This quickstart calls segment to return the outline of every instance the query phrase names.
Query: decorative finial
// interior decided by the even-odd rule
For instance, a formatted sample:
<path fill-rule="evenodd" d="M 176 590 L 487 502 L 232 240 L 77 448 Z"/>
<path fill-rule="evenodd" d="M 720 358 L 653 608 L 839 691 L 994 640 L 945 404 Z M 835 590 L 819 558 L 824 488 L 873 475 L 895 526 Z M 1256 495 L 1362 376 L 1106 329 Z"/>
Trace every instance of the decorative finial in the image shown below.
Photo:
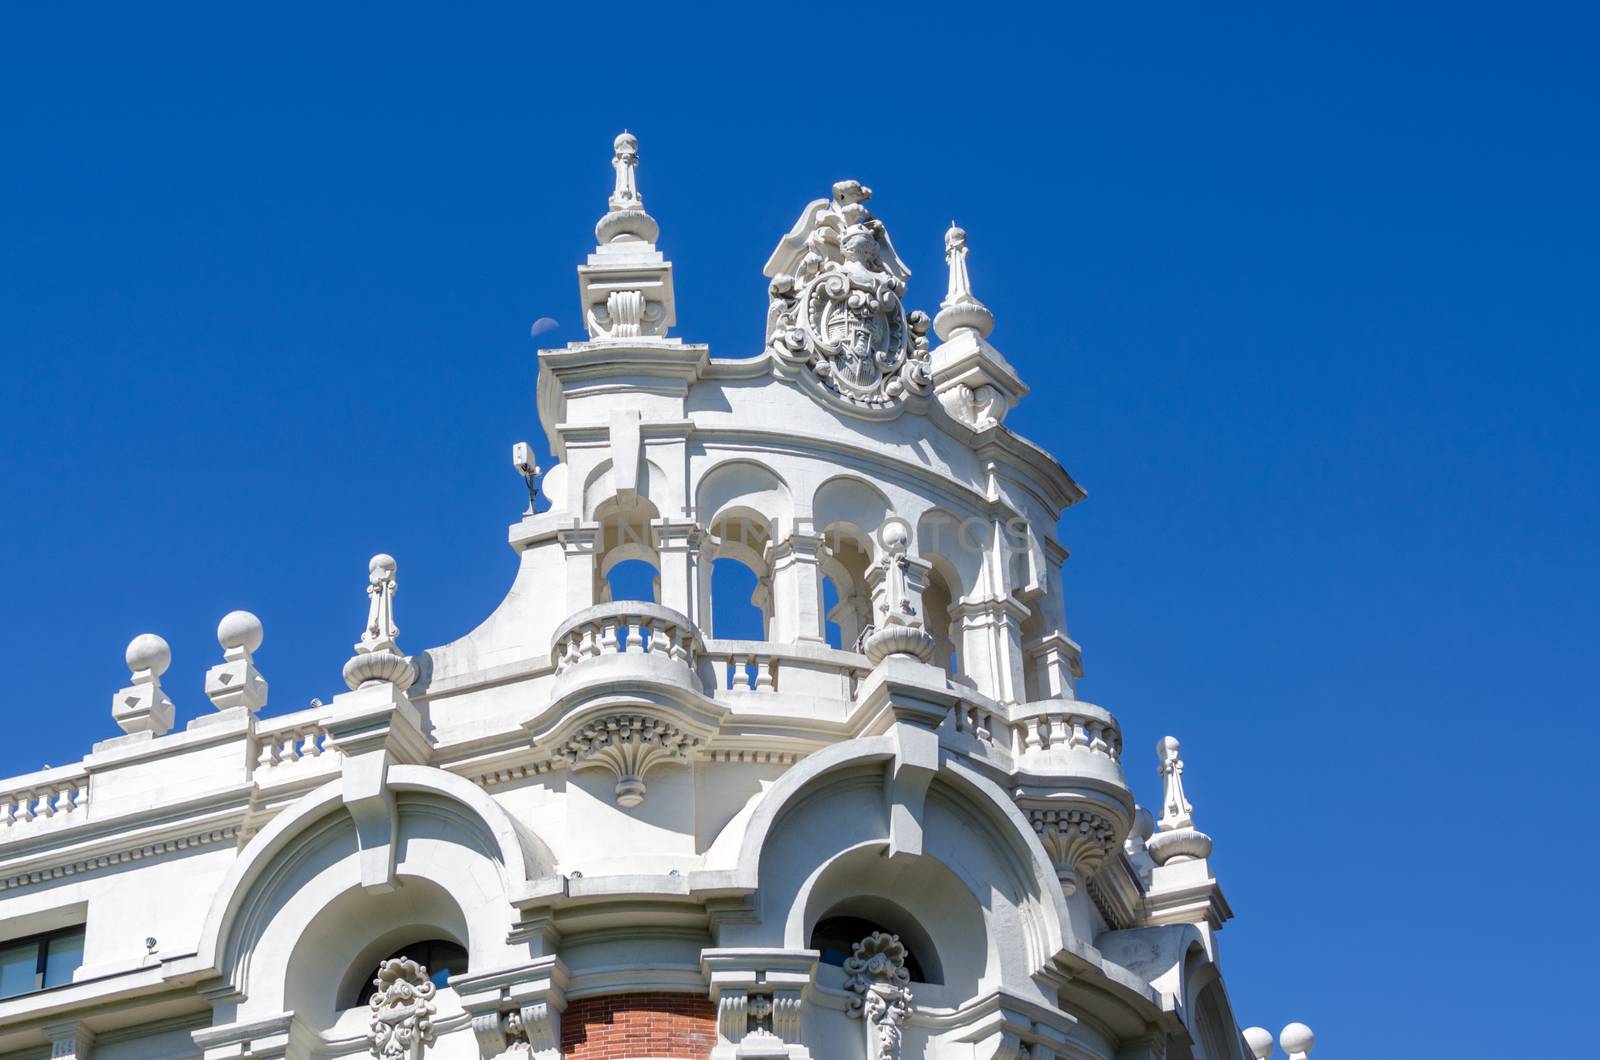
<path fill-rule="evenodd" d="M 920 585 L 913 587 L 913 566 L 907 554 L 911 537 L 909 525 L 902 518 L 890 517 L 879 530 L 877 536 L 885 556 L 876 567 L 882 586 L 882 621 L 864 633 L 861 639 L 863 652 L 874 666 L 890 655 L 908 655 L 926 663 L 932 659 L 934 641 L 926 631 L 915 598 L 920 596 Z"/>
<path fill-rule="evenodd" d="M 412 664 L 398 649 L 397 639 L 400 632 L 394 621 L 393 598 L 397 588 L 396 576 L 397 565 L 392 556 L 380 553 L 372 558 L 369 564 L 369 609 L 367 625 L 355 647 L 356 654 L 344 665 L 343 676 L 351 689 L 387 681 L 403 692 L 414 682 L 416 674 Z"/>
<path fill-rule="evenodd" d="M 637 187 L 638 145 L 637 138 L 625 130 L 614 139 L 614 155 L 612 164 L 615 172 L 615 186 L 609 202 L 611 211 L 643 210 L 643 203 Z"/>
<path fill-rule="evenodd" d="M 1307 1060 L 1314 1047 L 1315 1037 L 1311 1029 L 1303 1023 L 1293 1022 L 1282 1028 L 1279 1037 L 1279 1043 L 1291 1060 Z"/>
<path fill-rule="evenodd" d="M 258 712 L 267 702 L 268 686 L 253 664 L 253 654 L 262 644 L 264 633 L 260 619 L 250 612 L 239 610 L 225 615 L 217 627 L 217 639 L 224 652 L 224 661 L 208 670 L 205 679 L 205 692 L 219 711 L 243 705 L 252 713 Z"/>
<path fill-rule="evenodd" d="M 986 338 L 993 331 L 994 315 L 973 293 L 967 263 L 968 250 L 966 232 L 952 221 L 951 226 L 945 236 L 945 248 L 949 274 L 947 294 L 941 304 L 941 310 L 934 320 L 935 331 L 941 340 L 948 341 L 960 330 L 968 329 L 976 333 L 979 338 Z"/>
<path fill-rule="evenodd" d="M 615 243 L 638 242 L 653 244 L 659 234 L 659 227 L 646 211 L 638 189 L 637 172 L 639 159 L 637 138 L 632 133 L 624 132 L 615 137 L 612 164 L 614 171 L 614 189 L 608 201 L 608 211 L 596 225 L 596 237 L 601 246 Z"/>
<path fill-rule="evenodd" d="M 1180 756 L 1181 746 L 1176 738 L 1169 736 L 1158 742 L 1160 761 L 1158 771 L 1164 781 L 1164 795 L 1157 833 L 1146 843 L 1149 853 L 1158 865 L 1164 865 L 1171 861 L 1187 861 L 1208 857 L 1213 848 L 1212 838 L 1194 828 L 1191 805 L 1185 797 L 1182 780 L 1184 764 Z"/>
<path fill-rule="evenodd" d="M 113 718 L 127 734 L 147 733 L 159 737 L 172 729 L 175 712 L 174 705 L 161 688 L 160 679 L 170 666 L 172 652 L 167 642 L 158 635 L 147 633 L 134 637 L 125 650 L 125 661 L 131 673 L 131 683 L 113 697 Z"/>
<path fill-rule="evenodd" d="M 1273 1053 L 1275 1047 L 1273 1035 L 1265 1029 L 1260 1027 L 1251 1027 L 1243 1030 L 1243 1037 L 1252 1054 L 1254 1060 L 1269 1060 Z"/>

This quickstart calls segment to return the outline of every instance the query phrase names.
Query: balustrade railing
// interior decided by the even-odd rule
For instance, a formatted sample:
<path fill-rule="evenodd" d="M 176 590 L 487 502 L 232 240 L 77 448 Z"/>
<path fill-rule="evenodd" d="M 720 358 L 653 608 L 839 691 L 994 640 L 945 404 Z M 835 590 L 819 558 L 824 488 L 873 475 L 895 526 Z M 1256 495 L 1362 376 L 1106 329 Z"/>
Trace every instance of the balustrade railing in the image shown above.
<path fill-rule="evenodd" d="M 695 627 L 686 616 L 660 605 L 639 601 L 615 601 L 579 611 L 559 626 L 552 639 L 552 661 L 558 675 L 589 660 L 615 655 L 649 655 L 695 667 L 701 646 Z"/>
<path fill-rule="evenodd" d="M 1018 754 L 1046 751 L 1077 750 L 1106 757 L 1113 761 L 1121 761 L 1122 739 L 1119 727 L 1109 712 L 1090 704 L 1073 701 L 1050 701 L 1042 704 L 1031 704 L 1021 710 L 1015 720 L 1013 751 Z"/>
<path fill-rule="evenodd" d="M 8 829 L 47 820 L 80 820 L 86 817 L 90 786 L 88 773 L 79 767 L 60 767 L 10 779 L 0 791 L 0 829 Z M 0 830 L 0 841 L 6 833 Z"/>
<path fill-rule="evenodd" d="M 329 743 L 328 732 L 318 723 L 298 715 L 292 715 L 277 719 L 271 719 L 263 723 L 257 731 L 258 748 L 256 766 L 258 771 L 319 757 L 324 754 L 336 753 Z"/>

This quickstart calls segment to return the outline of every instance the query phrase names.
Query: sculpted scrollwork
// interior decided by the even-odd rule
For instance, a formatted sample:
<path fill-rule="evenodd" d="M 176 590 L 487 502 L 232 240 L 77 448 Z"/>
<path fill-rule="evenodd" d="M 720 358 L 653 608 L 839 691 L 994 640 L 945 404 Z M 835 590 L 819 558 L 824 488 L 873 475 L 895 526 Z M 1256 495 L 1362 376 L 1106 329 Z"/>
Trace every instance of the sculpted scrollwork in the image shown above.
<path fill-rule="evenodd" d="M 870 407 L 892 407 L 908 395 L 927 394 L 931 384 L 927 335 L 932 322 L 925 312 L 906 310 L 902 302 L 909 273 L 895 252 L 883 224 L 864 206 L 872 192 L 855 180 L 834 184 L 832 198 L 813 204 L 770 262 L 768 344 L 782 366 L 809 371 L 827 390 L 847 402 Z"/>
<path fill-rule="evenodd" d="M 854 944 L 852 956 L 845 960 L 846 990 L 852 995 L 846 1013 L 865 1022 L 868 1036 L 866 1060 L 901 1060 L 902 1025 L 910 1016 L 910 972 L 905 967 L 907 952 L 897 936 L 882 932 L 875 932 Z"/>
<path fill-rule="evenodd" d="M 382 1060 L 421 1060 L 425 1046 L 433 1043 L 435 1034 L 432 1018 L 435 1013 L 434 997 L 436 989 L 423 966 L 408 958 L 391 958 L 380 965 L 374 982 L 376 989 L 369 1002 L 372 1013 L 369 1038 L 372 1055 Z"/>
<path fill-rule="evenodd" d="M 701 740 L 664 719 L 639 714 L 616 714 L 601 717 L 584 724 L 565 741 L 556 756 L 556 762 L 579 768 L 592 764 L 609 768 L 617 778 L 615 793 L 618 804 L 630 808 L 643 802 L 646 792 L 644 776 L 649 769 L 663 762 L 687 762 Z"/>

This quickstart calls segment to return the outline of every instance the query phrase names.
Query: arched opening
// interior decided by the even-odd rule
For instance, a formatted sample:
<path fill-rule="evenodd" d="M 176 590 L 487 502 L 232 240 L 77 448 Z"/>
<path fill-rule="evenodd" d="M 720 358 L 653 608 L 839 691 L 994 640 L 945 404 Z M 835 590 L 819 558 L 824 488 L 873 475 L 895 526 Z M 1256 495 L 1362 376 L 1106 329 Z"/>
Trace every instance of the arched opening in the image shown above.
<path fill-rule="evenodd" d="M 657 602 L 659 581 L 659 574 L 655 566 L 643 559 L 629 559 L 617 563 L 606 573 L 606 588 L 601 597 L 601 602 L 624 600 Z"/>
<path fill-rule="evenodd" d="M 340 1008 L 365 1007 L 377 988 L 376 969 L 389 960 L 400 958 L 413 960 L 424 968 L 435 987 L 442 989 L 447 987 L 452 976 L 464 975 L 468 970 L 468 954 L 465 948 L 454 940 L 430 938 L 404 946 L 373 963 L 366 973 L 366 979 L 358 995 Z"/>
<path fill-rule="evenodd" d="M 918 951 L 929 952 L 926 948 L 916 946 L 900 933 L 892 930 L 877 921 L 854 915 L 831 915 L 818 922 L 811 935 L 809 948 L 819 951 L 821 963 L 842 967 L 853 952 L 855 944 L 878 931 L 895 935 L 906 948 L 905 967 L 913 982 L 938 983 L 941 979 L 929 977 Z"/>
<path fill-rule="evenodd" d="M 660 558 L 651 523 L 658 515 L 657 508 L 647 499 L 636 497 L 629 500 L 614 497 L 601 504 L 595 514 L 600 526 L 599 541 L 595 559 L 595 599 L 599 602 L 622 600 L 658 601 Z"/>
<path fill-rule="evenodd" d="M 949 578 L 941 569 L 941 564 L 936 560 L 928 576 L 922 599 L 925 628 L 934 641 L 934 663 L 943 667 L 951 677 L 962 674 L 958 639 L 959 630 L 951 615 L 954 599 Z"/>
<path fill-rule="evenodd" d="M 712 566 L 712 636 L 717 639 L 758 640 L 766 640 L 767 615 L 758 602 L 765 596 L 757 573 L 741 561 L 724 555 L 714 560 Z"/>
<path fill-rule="evenodd" d="M 709 528 L 712 541 L 709 604 L 711 616 L 710 626 L 713 639 L 768 640 L 772 606 L 771 572 L 767 557 L 770 541 L 770 527 L 767 519 L 753 509 L 736 506 L 723 508 Z"/>
<path fill-rule="evenodd" d="M 871 560 L 871 546 L 865 530 L 852 524 L 835 522 L 822 531 L 824 546 L 821 563 L 827 640 L 831 646 L 853 651 L 862 632 L 873 620 L 873 609 L 867 575 Z"/>

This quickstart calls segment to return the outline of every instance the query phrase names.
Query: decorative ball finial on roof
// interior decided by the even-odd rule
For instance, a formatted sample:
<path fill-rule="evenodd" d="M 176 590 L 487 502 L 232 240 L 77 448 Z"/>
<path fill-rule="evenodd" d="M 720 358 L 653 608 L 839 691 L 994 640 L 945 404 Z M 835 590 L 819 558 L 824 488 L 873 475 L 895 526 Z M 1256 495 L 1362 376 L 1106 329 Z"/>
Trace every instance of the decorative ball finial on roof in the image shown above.
<path fill-rule="evenodd" d="M 143 633 L 130 640 L 125 652 L 125 661 L 135 680 L 145 679 L 151 682 L 157 681 L 170 667 L 171 657 L 170 647 L 163 637 L 151 633 Z"/>
<path fill-rule="evenodd" d="M 1303 1023 L 1293 1022 L 1284 1027 L 1279 1034 L 1279 1043 L 1291 1060 L 1306 1060 L 1314 1048 L 1315 1037 L 1311 1029 Z"/>
<path fill-rule="evenodd" d="M 398 648 L 397 639 L 400 631 L 394 621 L 393 598 L 397 588 L 397 564 L 392 556 L 380 553 L 372 558 L 369 564 L 369 612 L 367 625 L 355 647 L 356 654 L 343 667 L 343 676 L 351 689 L 384 682 L 392 684 L 401 691 L 408 689 L 416 678 L 414 667 Z"/>
<path fill-rule="evenodd" d="M 171 652 L 169 645 L 161 636 L 146 632 L 132 639 L 125 650 L 125 661 L 131 673 L 131 683 L 113 696 L 113 718 L 126 734 L 163 735 L 171 729 L 175 714 L 174 705 L 161 688 L 160 679 L 170 666 Z"/>
<path fill-rule="evenodd" d="M 261 620 L 249 611 L 237 610 L 224 615 L 217 628 L 217 639 L 224 652 L 224 661 L 208 670 L 205 679 L 205 693 L 219 711 L 239 706 L 247 707 L 254 714 L 267 703 L 268 686 L 254 666 L 253 654 L 262 644 L 264 636 Z"/>
<path fill-rule="evenodd" d="M 1275 1047 L 1273 1035 L 1265 1029 L 1260 1027 L 1251 1027 L 1243 1030 L 1243 1037 L 1255 1060 L 1267 1060 L 1272 1056 Z"/>
<path fill-rule="evenodd" d="M 1160 762 L 1158 771 L 1163 778 L 1164 794 L 1158 832 L 1146 843 L 1149 852 L 1158 865 L 1207 858 L 1213 849 L 1213 839 L 1193 827 L 1192 806 L 1185 796 L 1182 779 L 1185 766 L 1180 756 L 1181 747 L 1176 737 L 1167 736 L 1158 743 Z"/>
<path fill-rule="evenodd" d="M 941 303 L 941 310 L 934 320 L 935 331 L 941 340 L 948 341 L 961 329 L 971 329 L 980 338 L 987 338 L 994 326 L 994 315 L 973 293 L 967 263 L 968 250 L 966 232 L 953 222 L 945 236 L 946 259 L 949 272 L 947 295 Z"/>
<path fill-rule="evenodd" d="M 217 639 L 225 654 L 234 653 L 252 654 L 261 647 L 264 637 L 264 629 L 261 620 L 250 611 L 238 610 L 229 613 L 220 620 L 217 630 Z"/>

